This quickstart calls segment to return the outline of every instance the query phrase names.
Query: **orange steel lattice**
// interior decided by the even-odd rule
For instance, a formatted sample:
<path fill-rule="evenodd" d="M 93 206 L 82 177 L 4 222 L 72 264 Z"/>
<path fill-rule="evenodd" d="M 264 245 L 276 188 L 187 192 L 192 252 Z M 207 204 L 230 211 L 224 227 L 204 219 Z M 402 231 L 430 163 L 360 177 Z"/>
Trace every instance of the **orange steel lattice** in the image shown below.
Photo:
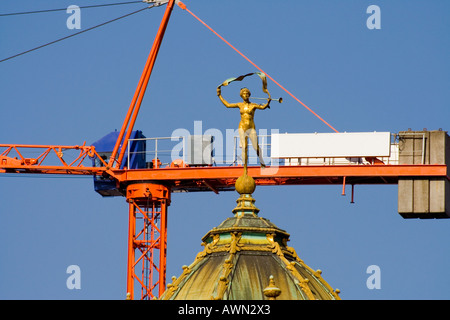
<path fill-rule="evenodd" d="M 96 174 L 100 174 L 105 171 L 106 161 L 105 163 L 92 146 L 41 145 L 0 144 L 0 151 L 3 150 L 0 154 L 0 173 L 37 173 L 60 174 L 85 174 L 89 175 Z M 95 167 L 83 165 L 85 160 L 93 157 L 97 157 L 103 166 Z M 75 152 L 75 156 L 69 161 L 64 159 L 65 152 Z M 37 157 L 30 158 L 25 156 L 28 153 L 34 154 L 39 153 Z"/>
<path fill-rule="evenodd" d="M 152 299 L 161 295 L 165 289 L 166 258 L 167 238 L 167 208 L 170 204 L 170 190 L 164 186 L 146 183 L 140 184 L 133 184 L 127 187 L 127 200 L 129 204 L 129 216 L 127 286 L 127 295 L 129 299 L 134 299 L 135 292 L 134 288 L 135 280 L 141 285 L 141 300 Z"/>

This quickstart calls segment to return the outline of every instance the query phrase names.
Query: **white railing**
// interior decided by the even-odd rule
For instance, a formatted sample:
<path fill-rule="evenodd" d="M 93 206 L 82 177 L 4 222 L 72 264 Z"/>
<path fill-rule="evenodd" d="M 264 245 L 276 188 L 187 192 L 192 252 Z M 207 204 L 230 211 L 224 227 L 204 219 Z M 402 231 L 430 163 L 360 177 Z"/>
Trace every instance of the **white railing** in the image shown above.
<path fill-rule="evenodd" d="M 184 136 L 180 136 L 178 137 L 161 137 L 151 138 L 129 139 L 129 143 L 127 145 L 127 167 L 130 168 L 130 160 L 132 154 L 145 153 L 146 158 L 147 168 L 159 167 L 164 166 L 168 166 L 172 164 L 174 160 L 180 159 L 185 163 L 186 161 L 185 151 L 186 149 L 186 140 Z M 131 141 L 145 141 L 146 146 L 145 151 L 135 152 L 130 152 Z M 182 151 L 181 159 L 178 156 L 176 159 L 172 159 L 173 157 L 173 153 L 177 151 L 173 149 L 178 147 L 181 153 Z M 181 148 L 176 146 L 181 144 Z"/>
<path fill-rule="evenodd" d="M 335 157 L 305 158 L 271 158 L 271 135 L 258 135 L 258 142 L 260 151 L 266 165 L 285 166 L 334 165 L 367 165 L 381 163 L 395 165 L 399 163 L 399 144 L 397 134 L 392 134 L 389 157 L 359 157 L 355 158 Z M 145 141 L 145 151 L 146 165 L 147 168 L 178 166 L 180 161 L 182 161 L 182 166 L 190 166 L 186 163 L 187 157 L 187 137 L 183 136 L 177 137 L 165 137 L 134 139 L 130 139 L 128 144 L 127 163 L 127 167 L 130 168 L 131 155 L 140 153 L 130 151 L 131 142 L 136 141 Z M 231 151 L 227 147 L 222 145 L 224 150 L 215 150 L 214 145 L 212 149 L 216 154 L 213 158 L 213 166 L 234 166 L 243 164 L 241 156 L 242 152 L 239 146 L 239 136 L 234 136 L 231 156 L 224 153 Z M 255 150 L 249 140 L 248 145 L 249 156 L 248 161 L 248 165 L 257 165 L 259 162 Z"/>

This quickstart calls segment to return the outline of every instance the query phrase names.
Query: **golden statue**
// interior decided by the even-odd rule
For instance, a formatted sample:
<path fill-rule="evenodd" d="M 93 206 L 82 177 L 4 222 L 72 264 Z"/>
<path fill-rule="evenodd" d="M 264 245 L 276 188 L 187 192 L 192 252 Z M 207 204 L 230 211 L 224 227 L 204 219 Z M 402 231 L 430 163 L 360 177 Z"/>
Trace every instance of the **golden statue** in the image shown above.
<path fill-rule="evenodd" d="M 217 87 L 217 94 L 222 103 L 228 108 L 239 108 L 241 117 L 238 129 L 240 140 L 239 146 L 243 149 L 242 154 L 242 160 L 243 160 L 245 169 L 247 168 L 248 156 L 248 138 L 250 138 L 253 147 L 260 161 L 261 167 L 264 168 L 265 164 L 260 149 L 254 121 L 254 116 L 256 109 L 263 110 L 270 107 L 271 97 L 267 90 L 265 81 L 260 74 L 260 76 L 263 80 L 263 90 L 268 94 L 267 103 L 260 105 L 249 101 L 251 94 L 249 88 L 242 88 L 240 91 L 240 95 L 244 102 L 232 103 L 227 102 L 221 95 L 221 86 L 226 85 L 230 82 L 236 80 L 240 80 L 247 75 L 236 78 L 229 79 Z"/>

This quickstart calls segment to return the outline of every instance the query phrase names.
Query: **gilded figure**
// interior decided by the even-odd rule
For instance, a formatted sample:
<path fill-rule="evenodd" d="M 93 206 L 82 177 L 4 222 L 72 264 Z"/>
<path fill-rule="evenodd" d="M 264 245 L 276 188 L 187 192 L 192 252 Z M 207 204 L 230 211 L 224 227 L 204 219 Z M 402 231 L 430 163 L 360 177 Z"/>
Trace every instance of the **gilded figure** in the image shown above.
<path fill-rule="evenodd" d="M 261 167 L 266 167 L 258 143 L 258 139 L 254 121 L 254 114 L 257 109 L 263 110 L 270 107 L 271 97 L 267 98 L 267 103 L 261 105 L 259 104 L 250 102 L 251 91 L 247 88 L 242 88 L 240 91 L 240 96 L 243 100 L 242 102 L 232 103 L 227 102 L 222 96 L 220 85 L 217 89 L 217 94 L 222 103 L 228 108 L 239 108 L 241 117 L 238 129 L 240 140 L 239 148 L 242 148 L 242 159 L 246 168 L 247 164 L 248 158 L 247 152 L 248 138 L 249 138 L 256 153 L 260 161 Z"/>

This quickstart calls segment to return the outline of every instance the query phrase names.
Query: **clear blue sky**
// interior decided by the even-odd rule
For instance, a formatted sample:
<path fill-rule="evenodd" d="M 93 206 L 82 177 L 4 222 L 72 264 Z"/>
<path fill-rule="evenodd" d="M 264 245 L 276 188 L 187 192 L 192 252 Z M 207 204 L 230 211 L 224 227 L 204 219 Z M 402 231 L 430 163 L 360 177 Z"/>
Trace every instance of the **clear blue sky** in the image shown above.
<path fill-rule="evenodd" d="M 450 73 L 449 2 L 445 0 L 370 0 L 203 1 L 185 0 L 188 7 L 264 70 L 340 131 L 355 132 L 449 129 Z M 323 270 L 323 277 L 334 288 L 339 288 L 343 299 L 450 299 L 449 220 L 405 220 L 397 212 L 397 185 L 363 186 L 355 188 L 355 203 L 351 205 L 349 194 L 341 196 L 342 186 L 258 187 L 254 195 L 260 214 L 291 234 L 290 244 L 310 267 Z M 92 178 L 0 175 L 0 299 L 124 299 L 126 292 L 127 205 L 124 198 L 104 199 L 94 191 Z M 149 10 L 22 56 L 0 63 L 0 143 L 76 145 L 93 142 L 120 126 L 130 103 L 165 7 Z M 175 7 L 135 128 L 142 130 L 147 137 L 170 136 L 175 129 L 183 128 L 193 132 L 195 121 L 202 121 L 203 129 L 235 129 L 239 120 L 237 112 L 225 109 L 216 96 L 216 86 L 225 79 L 256 70 L 186 12 Z M 181 266 L 190 264 L 201 249 L 201 237 L 232 214 L 237 196 L 236 192 L 174 194 L 169 209 L 168 250 L 168 278 L 181 275 Z M 0 59 L 74 33 L 66 27 L 67 12 L 0 17 Z M 327 132 L 331 130 L 269 80 L 268 85 L 273 97 L 283 96 L 284 102 L 256 114 L 256 127 L 294 133 Z M 105 8 L 81 9 L 81 30 L 141 8 L 143 3 Z M 92 5 L 93 1 L 24 1 L 1 1 L 0 13 Z M 81 290 L 68 290 L 66 267 L 74 264 L 81 268 Z M 366 25 L 368 6 L 375 4 L 381 8 L 381 30 L 369 30 Z M 368 290 L 366 268 L 377 264 L 381 270 L 381 289 Z M 115 1 L 102 0 L 94 3 L 111 3 Z"/>

